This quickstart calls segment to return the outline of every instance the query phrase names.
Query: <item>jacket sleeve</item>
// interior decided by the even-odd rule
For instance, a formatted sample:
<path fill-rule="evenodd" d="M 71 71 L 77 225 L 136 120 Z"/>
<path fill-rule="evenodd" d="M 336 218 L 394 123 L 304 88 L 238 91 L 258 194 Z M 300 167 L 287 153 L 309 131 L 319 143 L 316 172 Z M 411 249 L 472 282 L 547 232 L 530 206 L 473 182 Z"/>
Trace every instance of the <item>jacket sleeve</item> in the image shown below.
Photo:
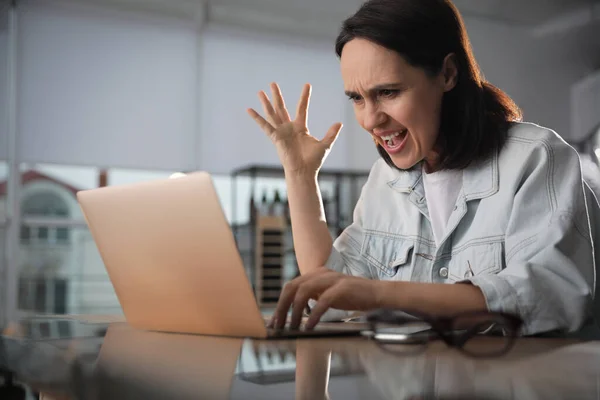
<path fill-rule="evenodd" d="M 590 316 L 594 291 L 595 269 L 592 239 L 579 158 L 575 150 L 563 143 L 556 144 L 541 140 L 532 144 L 533 148 L 524 162 L 505 236 L 505 268 L 496 275 L 480 275 L 467 280 L 482 289 L 489 310 L 515 313 L 524 320 L 523 335 L 556 330 L 573 332 L 579 329 Z"/>

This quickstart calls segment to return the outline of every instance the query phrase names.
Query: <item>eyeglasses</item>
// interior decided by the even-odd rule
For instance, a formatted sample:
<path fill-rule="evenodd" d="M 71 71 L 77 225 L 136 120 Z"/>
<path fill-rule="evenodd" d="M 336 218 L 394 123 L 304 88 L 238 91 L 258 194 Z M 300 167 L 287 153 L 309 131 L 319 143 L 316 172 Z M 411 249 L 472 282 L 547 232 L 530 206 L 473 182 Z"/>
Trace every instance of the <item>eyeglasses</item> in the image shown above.
<path fill-rule="evenodd" d="M 366 335 L 374 340 L 384 351 L 403 354 L 419 352 L 423 350 L 429 342 L 440 339 L 450 347 L 454 347 L 466 354 L 473 357 L 492 357 L 504 355 L 511 349 L 523 323 L 521 319 L 517 316 L 505 313 L 483 311 L 462 313 L 451 317 L 434 317 L 413 313 L 409 314 L 402 312 L 386 309 L 381 309 L 367 314 L 367 321 L 370 326 L 370 331 Z"/>

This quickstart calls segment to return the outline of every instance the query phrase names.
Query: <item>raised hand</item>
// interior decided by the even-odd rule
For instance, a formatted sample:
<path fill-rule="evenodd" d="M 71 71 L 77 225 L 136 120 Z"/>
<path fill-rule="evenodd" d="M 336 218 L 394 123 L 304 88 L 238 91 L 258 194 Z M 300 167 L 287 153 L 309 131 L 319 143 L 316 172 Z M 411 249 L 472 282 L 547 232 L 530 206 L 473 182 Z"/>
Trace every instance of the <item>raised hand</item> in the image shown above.
<path fill-rule="evenodd" d="M 260 91 L 258 95 L 261 102 L 266 119 L 253 109 L 247 110 L 250 115 L 267 135 L 275 145 L 281 162 L 286 172 L 314 174 L 318 172 L 328 154 L 342 127 L 342 123 L 336 123 L 331 126 L 321 141 L 310 135 L 307 125 L 307 119 L 311 90 L 311 86 L 307 83 L 303 88 L 297 108 L 295 119 L 291 120 L 279 87 L 276 83 L 271 83 L 272 103 L 264 91 Z"/>

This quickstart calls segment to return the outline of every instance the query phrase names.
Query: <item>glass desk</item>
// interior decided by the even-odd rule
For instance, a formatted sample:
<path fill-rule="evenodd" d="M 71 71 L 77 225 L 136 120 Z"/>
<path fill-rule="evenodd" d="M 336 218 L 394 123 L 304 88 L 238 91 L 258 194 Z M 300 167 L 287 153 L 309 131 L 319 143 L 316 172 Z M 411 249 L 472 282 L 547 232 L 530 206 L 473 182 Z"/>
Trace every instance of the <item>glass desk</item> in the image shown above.
<path fill-rule="evenodd" d="M 267 341 L 138 331 L 121 322 L 104 321 L 100 318 L 84 320 L 49 318 L 26 319 L 10 326 L 0 338 L 0 371 L 26 384 L 45 398 L 58 399 L 302 399 L 412 399 L 416 398 L 539 399 L 561 398 L 600 399 L 600 342 L 580 342 L 564 339 L 523 338 L 518 340 L 509 354 L 499 358 L 474 359 L 463 355 L 439 342 L 432 343 L 421 351 L 406 347 L 396 347 L 393 354 L 365 338 L 331 338 Z M 493 338 L 481 338 L 483 346 Z"/>

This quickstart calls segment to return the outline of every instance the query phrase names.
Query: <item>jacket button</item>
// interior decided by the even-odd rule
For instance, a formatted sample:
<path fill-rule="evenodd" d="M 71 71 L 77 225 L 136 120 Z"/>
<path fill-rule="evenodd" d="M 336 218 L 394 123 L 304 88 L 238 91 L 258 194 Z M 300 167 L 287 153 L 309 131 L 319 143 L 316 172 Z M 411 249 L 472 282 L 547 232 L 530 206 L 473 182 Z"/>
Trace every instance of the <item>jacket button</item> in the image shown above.
<path fill-rule="evenodd" d="M 439 274 L 442 278 L 447 278 L 448 276 L 448 268 L 444 267 L 440 269 Z"/>

